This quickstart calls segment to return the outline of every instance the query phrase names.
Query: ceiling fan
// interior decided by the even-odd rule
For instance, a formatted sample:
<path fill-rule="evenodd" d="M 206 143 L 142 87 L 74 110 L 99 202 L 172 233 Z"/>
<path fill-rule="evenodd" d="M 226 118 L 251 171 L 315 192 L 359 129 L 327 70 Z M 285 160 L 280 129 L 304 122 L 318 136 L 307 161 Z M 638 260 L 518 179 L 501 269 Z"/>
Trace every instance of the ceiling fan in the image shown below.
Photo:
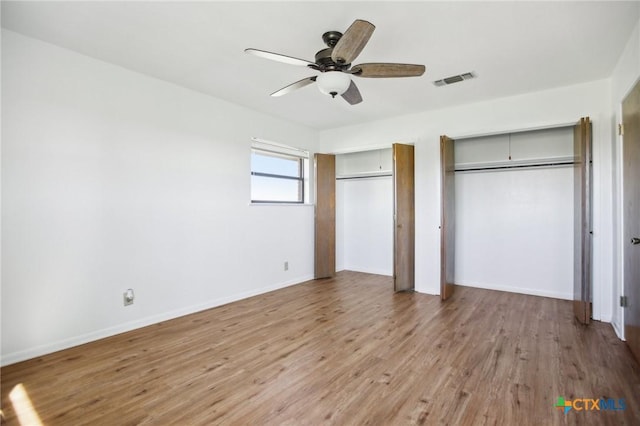
<path fill-rule="evenodd" d="M 321 93 L 333 96 L 341 95 L 349 104 L 354 105 L 362 102 L 362 97 L 356 85 L 352 80 L 351 76 L 374 78 L 403 77 L 421 76 L 425 71 L 425 65 L 390 63 L 365 63 L 351 66 L 352 61 L 357 57 L 366 45 L 376 26 L 364 20 L 355 20 L 351 26 L 343 34 L 337 31 L 329 31 L 323 34 L 322 39 L 328 47 L 316 53 L 314 62 L 289 56 L 252 48 L 245 49 L 245 52 L 260 57 L 289 64 L 303 66 L 319 71 L 320 75 L 308 77 L 293 83 L 271 94 L 271 96 L 281 96 L 316 82 Z"/>

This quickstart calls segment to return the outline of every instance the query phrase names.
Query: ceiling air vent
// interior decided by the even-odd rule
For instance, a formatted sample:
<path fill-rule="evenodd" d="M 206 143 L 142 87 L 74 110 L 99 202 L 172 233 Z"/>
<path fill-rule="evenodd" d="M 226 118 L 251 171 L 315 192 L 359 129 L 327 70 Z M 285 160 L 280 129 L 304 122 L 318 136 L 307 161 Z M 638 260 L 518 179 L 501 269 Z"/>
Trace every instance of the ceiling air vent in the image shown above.
<path fill-rule="evenodd" d="M 452 76 L 439 80 L 433 82 L 434 85 L 438 87 L 460 82 L 474 78 L 475 78 L 475 76 L 472 72 L 468 72 L 458 75 Z"/>

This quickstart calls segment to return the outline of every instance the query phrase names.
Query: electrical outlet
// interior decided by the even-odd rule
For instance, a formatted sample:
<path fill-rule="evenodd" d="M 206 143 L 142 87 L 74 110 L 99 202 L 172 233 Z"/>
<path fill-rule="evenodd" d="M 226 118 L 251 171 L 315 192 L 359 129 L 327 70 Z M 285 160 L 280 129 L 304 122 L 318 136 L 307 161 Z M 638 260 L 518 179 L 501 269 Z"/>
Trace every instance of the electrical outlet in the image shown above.
<path fill-rule="evenodd" d="M 289 265 L 288 261 L 285 261 L 284 264 L 284 271 L 288 271 L 289 267 Z"/>
<path fill-rule="evenodd" d="M 124 306 L 132 305 L 134 302 L 134 294 L 133 289 L 128 289 L 127 291 L 123 293 L 123 300 Z"/>

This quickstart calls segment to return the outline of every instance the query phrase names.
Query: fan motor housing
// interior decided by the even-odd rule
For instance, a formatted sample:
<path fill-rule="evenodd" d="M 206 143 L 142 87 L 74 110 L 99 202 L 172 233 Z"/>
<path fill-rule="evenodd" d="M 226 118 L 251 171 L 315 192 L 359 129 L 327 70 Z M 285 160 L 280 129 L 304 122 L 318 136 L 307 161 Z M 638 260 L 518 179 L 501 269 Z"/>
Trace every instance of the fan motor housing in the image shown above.
<path fill-rule="evenodd" d="M 316 53 L 315 58 L 315 62 L 321 72 L 330 71 L 343 71 L 348 69 L 351 64 L 339 64 L 335 63 L 331 57 L 333 51 L 333 47 L 329 47 L 322 50 Z"/>

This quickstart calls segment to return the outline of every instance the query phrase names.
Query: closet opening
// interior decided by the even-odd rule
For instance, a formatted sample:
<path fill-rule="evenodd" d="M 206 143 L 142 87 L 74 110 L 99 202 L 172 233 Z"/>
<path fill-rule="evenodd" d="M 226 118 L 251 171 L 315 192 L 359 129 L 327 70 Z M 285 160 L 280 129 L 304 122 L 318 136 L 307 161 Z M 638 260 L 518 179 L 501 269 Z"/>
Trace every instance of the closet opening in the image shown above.
<path fill-rule="evenodd" d="M 590 233 L 590 171 L 591 165 L 590 142 L 590 122 L 584 118 L 578 125 L 452 140 L 446 137 L 441 137 L 442 181 L 442 266 L 441 293 L 443 301 L 452 295 L 454 284 L 578 301 L 581 321 L 587 323 L 590 316 Z"/>
<path fill-rule="evenodd" d="M 392 147 L 336 155 L 336 248 L 337 268 L 342 269 L 390 276 L 394 277 L 394 291 L 413 291 L 415 278 L 414 167 L 414 146 L 395 143 Z"/>

